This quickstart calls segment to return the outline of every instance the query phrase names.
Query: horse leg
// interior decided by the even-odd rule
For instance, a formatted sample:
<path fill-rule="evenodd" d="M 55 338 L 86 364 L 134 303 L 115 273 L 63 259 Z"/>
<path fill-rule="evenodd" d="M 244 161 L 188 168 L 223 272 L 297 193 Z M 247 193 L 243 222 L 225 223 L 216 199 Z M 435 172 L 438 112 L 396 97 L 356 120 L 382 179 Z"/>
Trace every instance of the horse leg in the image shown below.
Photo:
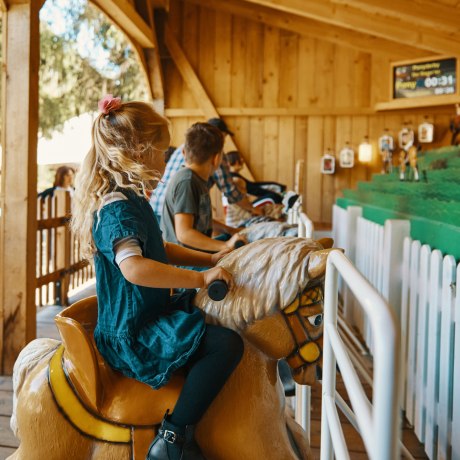
<path fill-rule="evenodd" d="M 286 414 L 286 425 L 291 442 L 295 444 L 293 447 L 300 460 L 308 460 L 313 459 L 308 440 L 305 432 L 299 424 L 288 414 Z"/>

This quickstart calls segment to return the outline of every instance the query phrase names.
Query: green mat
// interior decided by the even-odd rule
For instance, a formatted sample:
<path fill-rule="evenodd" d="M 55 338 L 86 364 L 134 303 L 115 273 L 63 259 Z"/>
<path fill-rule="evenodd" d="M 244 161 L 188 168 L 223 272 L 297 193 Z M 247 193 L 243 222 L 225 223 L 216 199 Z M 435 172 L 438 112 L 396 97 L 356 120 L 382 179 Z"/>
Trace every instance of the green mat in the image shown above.
<path fill-rule="evenodd" d="M 338 205 L 345 208 L 351 205 L 363 206 L 363 217 L 374 222 L 383 224 L 386 219 L 407 219 L 411 221 L 411 237 L 453 256 L 460 260 L 460 147 L 446 147 L 440 149 L 424 152 L 419 157 L 419 163 L 420 181 L 400 181 L 397 167 L 391 175 L 374 175 L 370 182 L 359 182 L 356 190 L 343 190 L 344 197 L 337 200 Z"/>

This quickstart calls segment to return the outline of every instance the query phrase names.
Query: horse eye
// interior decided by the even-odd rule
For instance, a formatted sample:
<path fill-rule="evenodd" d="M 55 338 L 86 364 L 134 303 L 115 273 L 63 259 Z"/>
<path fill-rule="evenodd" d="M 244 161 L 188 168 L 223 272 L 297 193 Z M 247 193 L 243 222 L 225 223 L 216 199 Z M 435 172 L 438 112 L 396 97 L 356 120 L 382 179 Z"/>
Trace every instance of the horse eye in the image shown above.
<path fill-rule="evenodd" d="M 318 327 L 322 324 L 323 320 L 323 314 L 316 314 L 318 315 L 313 315 L 307 318 L 309 322 L 312 326 Z"/>

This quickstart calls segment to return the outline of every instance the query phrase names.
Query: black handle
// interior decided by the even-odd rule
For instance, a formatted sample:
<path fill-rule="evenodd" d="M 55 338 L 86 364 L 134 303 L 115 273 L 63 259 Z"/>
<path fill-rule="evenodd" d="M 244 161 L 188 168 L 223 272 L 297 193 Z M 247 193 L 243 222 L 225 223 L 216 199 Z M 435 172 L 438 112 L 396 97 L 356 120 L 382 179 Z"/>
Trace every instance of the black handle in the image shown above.
<path fill-rule="evenodd" d="M 246 244 L 245 242 L 241 240 L 237 240 L 234 245 L 234 249 L 237 249 L 245 245 Z"/>
<path fill-rule="evenodd" d="M 220 301 L 224 299 L 228 291 L 228 286 L 226 282 L 222 280 L 213 280 L 215 281 L 211 282 L 207 289 L 208 293 L 208 295 L 212 300 L 216 301 Z"/>

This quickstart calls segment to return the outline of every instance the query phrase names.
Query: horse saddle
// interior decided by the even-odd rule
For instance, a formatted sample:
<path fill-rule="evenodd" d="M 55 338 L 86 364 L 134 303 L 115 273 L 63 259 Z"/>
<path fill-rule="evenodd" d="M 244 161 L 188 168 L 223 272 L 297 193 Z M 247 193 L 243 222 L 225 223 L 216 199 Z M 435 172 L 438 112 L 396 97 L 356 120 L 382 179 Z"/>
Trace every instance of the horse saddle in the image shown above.
<path fill-rule="evenodd" d="M 113 423 L 128 426 L 146 427 L 156 425 L 160 423 L 167 409 L 173 410 L 183 384 L 184 378 L 179 372 L 175 374 L 167 385 L 158 390 L 153 389 L 147 385 L 134 379 L 126 377 L 113 369 L 106 363 L 98 351 L 93 338 L 93 333 L 97 320 L 97 299 L 95 295 L 77 302 L 64 310 L 54 318 L 63 342 L 62 365 L 66 377 L 78 398 L 85 408 L 98 417 Z"/>

